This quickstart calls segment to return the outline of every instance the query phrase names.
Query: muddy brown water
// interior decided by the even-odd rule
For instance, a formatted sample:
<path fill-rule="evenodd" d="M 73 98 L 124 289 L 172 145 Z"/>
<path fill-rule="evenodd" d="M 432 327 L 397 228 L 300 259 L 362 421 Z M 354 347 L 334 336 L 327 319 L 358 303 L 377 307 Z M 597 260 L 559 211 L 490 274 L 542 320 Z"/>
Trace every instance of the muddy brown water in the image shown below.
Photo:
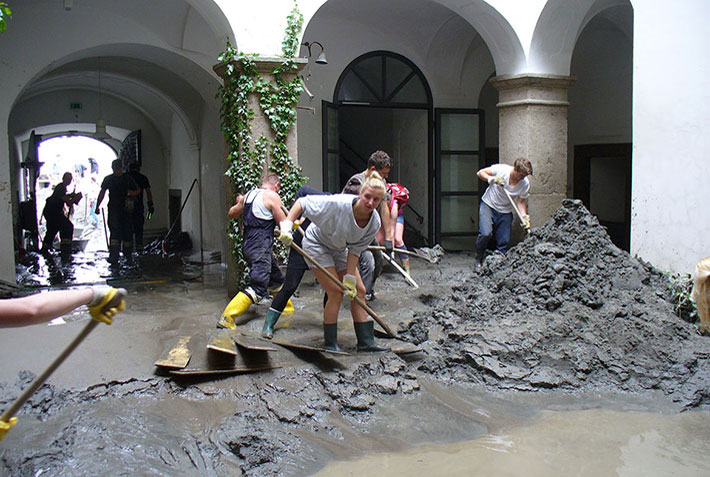
<path fill-rule="evenodd" d="M 505 256 L 491 256 L 481 270 L 473 270 L 473 258 L 466 254 L 447 254 L 438 266 L 412 260 L 413 275 L 422 287 L 416 291 L 392 271 L 379 279 L 373 307 L 404 341 L 418 344 L 423 352 L 402 358 L 390 353 L 333 357 L 282 350 L 268 353 L 272 362 L 281 366 L 273 371 L 227 377 L 173 378 L 157 373 L 153 363 L 175 337 L 210 332 L 228 299 L 224 291 L 224 270 L 218 265 L 207 266 L 199 277 L 153 263 L 119 283 L 129 289 L 129 308 L 109 327 L 100 325 L 23 407 L 17 425 L 0 444 L 0 465 L 3 475 L 76 475 L 130 473 L 157 475 L 305 475 L 321 471 L 328 475 L 370 472 L 484 475 L 552 474 L 607 475 L 662 474 L 707 475 L 708 430 L 707 365 L 709 340 L 693 334 L 695 325 L 678 319 L 671 312 L 661 273 L 615 249 L 581 205 L 569 201 L 552 221 Z M 0 408 L 4 409 L 83 327 L 89 315 L 81 308 L 57 324 L 0 330 Z M 321 337 L 321 291 L 308 274 L 294 300 L 296 312 L 280 321 L 275 336 L 300 341 Z M 258 334 L 269 303 L 254 306 L 242 318 L 239 329 Z M 352 352 L 356 343 L 348 310 L 343 309 L 339 321 L 339 344 Z"/>

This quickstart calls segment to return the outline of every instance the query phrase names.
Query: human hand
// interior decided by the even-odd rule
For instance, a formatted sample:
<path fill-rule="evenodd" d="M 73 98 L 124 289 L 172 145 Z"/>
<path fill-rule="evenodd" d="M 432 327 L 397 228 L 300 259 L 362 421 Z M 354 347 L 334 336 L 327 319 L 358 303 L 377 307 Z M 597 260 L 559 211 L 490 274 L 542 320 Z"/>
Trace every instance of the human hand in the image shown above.
<path fill-rule="evenodd" d="M 506 184 L 505 179 L 502 175 L 496 175 L 494 176 L 490 176 L 488 180 L 489 185 L 490 184 L 495 184 L 503 186 Z"/>
<path fill-rule="evenodd" d="M 384 240 L 383 244 L 385 251 L 387 255 L 391 256 L 393 252 L 393 242 L 389 240 Z"/>
<path fill-rule="evenodd" d="M 293 238 L 292 231 L 294 223 L 286 218 L 285 220 L 281 221 L 279 225 L 280 231 L 279 235 L 278 240 L 288 247 L 290 247 L 293 242 Z"/>
<path fill-rule="evenodd" d="M 153 214 L 155 210 L 154 208 L 154 204 L 152 201 L 148 201 L 147 204 L 148 208 L 148 212 L 152 215 Z"/>
<path fill-rule="evenodd" d="M 523 228 L 527 231 L 530 229 L 531 225 L 529 216 L 526 214 L 521 216 L 521 224 Z"/>
<path fill-rule="evenodd" d="M 128 294 L 125 289 L 118 289 L 110 287 L 92 287 L 93 297 L 88 306 L 90 314 L 93 319 L 111 325 L 113 317 L 120 311 L 125 310 L 126 305 L 124 297 Z"/>
<path fill-rule="evenodd" d="M 346 288 L 344 292 L 350 300 L 354 300 L 357 295 L 357 290 L 356 286 L 357 282 L 356 276 L 350 274 L 346 274 L 343 278 L 343 284 Z"/>
<path fill-rule="evenodd" d="M 4 438 L 7 433 L 17 422 L 17 417 L 12 417 L 9 421 L 5 421 L 0 419 L 0 441 Z"/>

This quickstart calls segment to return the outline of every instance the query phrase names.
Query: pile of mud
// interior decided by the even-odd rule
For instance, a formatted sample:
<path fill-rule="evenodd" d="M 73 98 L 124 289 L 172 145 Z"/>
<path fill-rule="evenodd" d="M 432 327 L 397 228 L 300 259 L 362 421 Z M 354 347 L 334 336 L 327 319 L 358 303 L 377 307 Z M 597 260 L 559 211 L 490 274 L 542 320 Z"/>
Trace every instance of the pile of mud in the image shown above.
<path fill-rule="evenodd" d="M 419 368 L 440 378 L 483 384 L 501 389 L 529 390 L 544 389 L 582 390 L 602 389 L 611 391 L 638 392 L 657 389 L 686 408 L 710 403 L 710 339 L 697 335 L 696 325 L 680 320 L 673 312 L 668 277 L 613 245 L 605 230 L 579 201 L 566 200 L 550 221 L 504 255 L 496 254 L 488 257 L 482 267 L 467 277 L 446 297 L 421 296 L 422 300 L 432 305 L 431 313 L 419 313 L 403 333 L 426 350 L 427 356 Z"/>

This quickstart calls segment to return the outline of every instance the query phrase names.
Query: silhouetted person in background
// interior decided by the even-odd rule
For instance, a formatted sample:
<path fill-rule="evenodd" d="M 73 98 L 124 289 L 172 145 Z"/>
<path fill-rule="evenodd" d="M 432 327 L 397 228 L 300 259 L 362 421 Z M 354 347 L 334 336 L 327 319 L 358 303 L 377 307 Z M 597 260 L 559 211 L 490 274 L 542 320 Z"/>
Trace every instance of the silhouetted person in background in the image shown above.
<path fill-rule="evenodd" d="M 140 172 L 141 165 L 137 162 L 134 162 L 129 165 L 129 170 L 128 174 L 135 182 L 140 189 L 140 193 L 135 198 L 132 220 L 135 248 L 139 253 L 143 248 L 143 234 L 145 220 L 143 198 L 144 200 L 144 191 L 147 198 L 148 218 L 150 219 L 154 211 L 154 206 L 150 183 L 147 177 Z"/>
<path fill-rule="evenodd" d="M 67 193 L 67 187 L 71 184 L 73 177 L 71 173 L 67 172 L 63 175 L 62 182 L 56 185 L 52 194 L 47 200 L 43 211 L 43 215 L 47 223 L 47 227 L 41 250 L 42 253 L 48 253 L 52 248 L 53 242 L 57 234 L 60 233 L 60 249 L 63 257 L 70 255 L 71 251 L 73 232 L 74 226 L 65 213 L 64 206 L 71 207 L 79 202 L 81 198 L 81 194 L 71 194 Z"/>
<path fill-rule="evenodd" d="M 133 199 L 139 195 L 140 189 L 131 176 L 123 173 L 123 168 L 121 159 L 117 159 L 112 162 L 113 173 L 103 179 L 100 192 L 96 202 L 95 213 L 99 214 L 101 204 L 107 189 L 109 193 L 108 214 L 108 225 L 110 233 L 109 254 L 109 261 L 113 264 L 117 263 L 122 246 L 124 255 L 129 262 L 132 258 L 133 245 L 132 230 L 132 216 L 134 201 Z"/>

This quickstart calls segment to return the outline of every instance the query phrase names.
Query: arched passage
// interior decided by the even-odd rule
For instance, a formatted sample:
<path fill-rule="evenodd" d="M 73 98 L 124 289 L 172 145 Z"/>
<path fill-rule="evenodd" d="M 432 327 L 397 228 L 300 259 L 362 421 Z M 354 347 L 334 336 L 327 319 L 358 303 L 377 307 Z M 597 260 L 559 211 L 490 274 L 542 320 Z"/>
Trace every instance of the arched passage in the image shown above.
<path fill-rule="evenodd" d="M 74 3 L 70 11 L 54 8 L 39 0 L 30 0 L 13 5 L 13 28 L 7 31 L 0 45 L 0 53 L 8 65 L 0 71 L 0 81 L 6 86 L 0 94 L 0 101 L 7 116 L 0 118 L 0 149 L 8 151 L 0 180 L 7 183 L 7 202 L 14 205 L 6 220 L 14 224 L 16 233 L 18 215 L 16 193 L 22 153 L 17 145 L 26 139 L 25 131 L 64 124 L 58 133 L 94 134 L 98 119 L 104 119 L 111 138 L 106 141 L 115 148 L 129 131 L 143 130 L 145 159 L 144 166 L 156 190 L 155 232 L 164 231 L 169 227 L 168 198 L 171 191 L 187 191 L 194 179 L 221 185 L 194 194 L 183 210 L 183 227 L 190 234 L 195 247 L 224 250 L 224 218 L 217 214 L 202 214 L 202 203 L 222 203 L 224 190 L 221 184 L 223 143 L 219 127 L 219 107 L 215 98 L 219 81 L 211 68 L 228 37 L 234 43 L 233 33 L 219 7 L 211 0 L 175 1 L 169 9 L 156 2 L 143 2 L 132 9 L 115 2 L 99 0 L 87 3 Z M 14 275 L 13 250 L 6 250 L 1 255 L 0 274 L 4 280 Z M 203 216 L 206 220 L 205 229 L 215 232 L 203 238 L 201 233 Z M 97 103 L 100 95 L 104 118 L 98 118 Z M 11 244 L 12 237 L 8 236 L 2 243 Z M 99 69 L 102 86 L 98 86 Z M 69 109 L 78 103 L 81 108 Z"/>

